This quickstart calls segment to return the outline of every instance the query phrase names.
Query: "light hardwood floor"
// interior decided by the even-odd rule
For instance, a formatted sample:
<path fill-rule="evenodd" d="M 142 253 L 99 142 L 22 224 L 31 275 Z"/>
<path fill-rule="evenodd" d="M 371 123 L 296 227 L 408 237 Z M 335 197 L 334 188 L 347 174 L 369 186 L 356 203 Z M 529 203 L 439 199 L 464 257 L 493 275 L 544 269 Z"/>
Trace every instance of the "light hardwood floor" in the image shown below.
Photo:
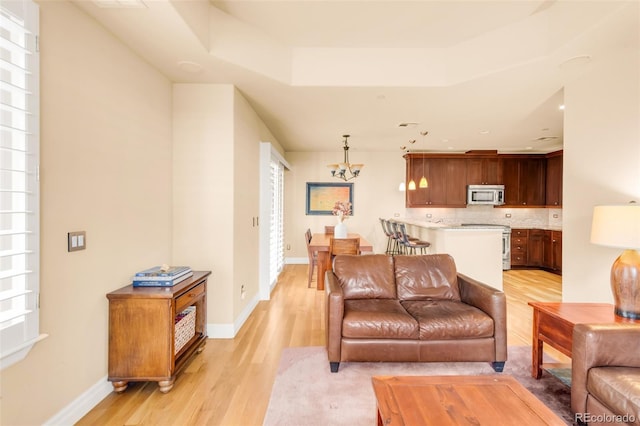
<path fill-rule="evenodd" d="M 122 394 L 112 393 L 76 424 L 83 425 L 227 425 L 239 426 L 261 425 L 265 414 L 282 349 L 286 347 L 324 345 L 324 293 L 307 287 L 307 265 L 286 265 L 269 301 L 260 302 L 243 327 L 234 339 L 209 339 L 202 353 L 196 356 L 178 376 L 173 389 L 167 394 L 160 393 L 156 382 L 134 383 Z M 561 301 L 561 277 L 542 271 L 526 270 L 504 272 L 504 289 L 507 296 L 508 326 L 508 345 L 531 345 L 532 313 L 527 301 Z M 569 360 L 552 349 L 549 354 L 563 363 Z"/>

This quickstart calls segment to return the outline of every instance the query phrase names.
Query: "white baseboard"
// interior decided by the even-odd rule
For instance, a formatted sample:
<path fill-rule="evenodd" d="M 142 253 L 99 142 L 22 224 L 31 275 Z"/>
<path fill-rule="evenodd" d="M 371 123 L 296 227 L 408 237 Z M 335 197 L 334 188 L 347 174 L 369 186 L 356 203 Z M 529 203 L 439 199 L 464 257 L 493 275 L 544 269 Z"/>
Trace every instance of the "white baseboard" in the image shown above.
<path fill-rule="evenodd" d="M 225 339 L 234 338 L 244 324 L 259 302 L 259 297 L 257 294 L 245 308 L 234 322 L 233 324 L 227 323 L 219 323 L 207 324 L 207 334 L 209 338 L 216 338 Z"/>
<path fill-rule="evenodd" d="M 44 423 L 45 426 L 62 426 L 73 425 L 90 411 L 101 401 L 113 391 L 113 386 L 108 380 L 107 376 L 105 376 L 93 385 L 64 408 L 51 418 Z"/>
<path fill-rule="evenodd" d="M 90 411 L 101 401 L 113 391 L 112 383 L 108 381 L 107 376 L 105 376 L 93 385 L 64 408 L 43 424 L 46 426 L 62 426 L 73 425 Z M 207 324 L 207 333 L 209 338 L 233 338 L 241 328 L 257 305 L 260 299 L 257 294 L 245 308 L 233 324 Z"/>

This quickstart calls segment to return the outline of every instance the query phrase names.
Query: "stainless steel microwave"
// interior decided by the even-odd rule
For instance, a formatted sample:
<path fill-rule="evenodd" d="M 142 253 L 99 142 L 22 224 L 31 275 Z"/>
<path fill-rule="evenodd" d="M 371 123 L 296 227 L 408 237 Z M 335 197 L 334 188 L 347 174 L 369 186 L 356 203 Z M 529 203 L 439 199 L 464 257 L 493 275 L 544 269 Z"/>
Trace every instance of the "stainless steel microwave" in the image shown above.
<path fill-rule="evenodd" d="M 467 185 L 467 205 L 502 205 L 505 203 L 504 194 L 504 185 Z"/>

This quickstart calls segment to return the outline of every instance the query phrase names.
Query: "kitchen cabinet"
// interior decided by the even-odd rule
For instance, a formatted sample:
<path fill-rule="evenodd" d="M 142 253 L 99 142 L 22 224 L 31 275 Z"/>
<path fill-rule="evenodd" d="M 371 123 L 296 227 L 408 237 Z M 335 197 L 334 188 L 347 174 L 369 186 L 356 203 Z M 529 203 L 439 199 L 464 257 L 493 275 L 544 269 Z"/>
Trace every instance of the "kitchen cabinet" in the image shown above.
<path fill-rule="evenodd" d="M 543 267 L 552 271 L 560 273 L 562 270 L 562 232 L 554 230 L 545 230 L 544 238 Z"/>
<path fill-rule="evenodd" d="M 546 206 L 551 207 L 558 207 L 562 206 L 563 188 L 563 151 L 558 151 L 553 153 L 547 154 L 546 181 Z"/>
<path fill-rule="evenodd" d="M 461 158 L 431 158 L 425 157 L 421 154 L 407 154 L 405 158 L 407 163 L 406 172 L 407 183 L 412 179 L 416 184 L 416 190 L 409 190 L 407 185 L 406 196 L 406 207 L 466 207 L 466 161 Z M 419 188 L 419 181 L 424 174 L 428 182 L 428 188 Z"/>
<path fill-rule="evenodd" d="M 512 228 L 511 239 L 511 266 L 523 268 L 542 268 L 560 274 L 562 269 L 562 232 L 554 230 L 532 229 Z"/>
<path fill-rule="evenodd" d="M 520 229 L 514 228 L 511 232 L 511 266 L 527 266 L 528 252 L 529 229 Z"/>
<path fill-rule="evenodd" d="M 543 267 L 544 240 L 544 235 L 545 231 L 541 229 L 529 229 L 528 250 L 528 256 L 527 265 L 534 267 Z"/>
<path fill-rule="evenodd" d="M 521 156 L 519 157 L 510 157 L 502 159 L 503 181 L 505 188 L 505 206 L 514 207 L 541 207 L 545 206 L 546 160 L 544 157 Z"/>
<path fill-rule="evenodd" d="M 467 174 L 467 185 L 494 184 L 502 184 L 502 160 L 494 156 L 494 158 L 469 158 L 466 160 Z"/>
<path fill-rule="evenodd" d="M 418 187 L 412 191 L 407 190 L 405 197 L 405 205 L 410 208 L 427 207 L 466 207 L 466 185 L 505 184 L 505 207 L 558 207 L 562 205 L 562 151 L 545 155 L 500 154 L 484 151 L 464 154 L 455 154 L 407 153 L 404 157 L 406 161 L 406 183 L 413 179 Z M 419 188 L 419 181 L 423 175 L 428 179 L 428 188 Z"/>

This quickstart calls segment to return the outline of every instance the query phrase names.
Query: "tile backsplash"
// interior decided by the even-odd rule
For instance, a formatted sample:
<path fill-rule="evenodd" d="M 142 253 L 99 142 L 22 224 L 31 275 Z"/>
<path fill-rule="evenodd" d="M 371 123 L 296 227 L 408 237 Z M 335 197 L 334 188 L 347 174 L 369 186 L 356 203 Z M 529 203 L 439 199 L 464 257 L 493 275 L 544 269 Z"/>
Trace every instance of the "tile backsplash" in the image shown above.
<path fill-rule="evenodd" d="M 540 208 L 495 208 L 491 206 L 469 206 L 465 208 L 409 208 L 405 210 L 406 217 L 419 220 L 455 225 L 463 223 L 495 224 L 508 225 L 514 228 L 545 228 L 562 229 L 562 209 Z"/>

